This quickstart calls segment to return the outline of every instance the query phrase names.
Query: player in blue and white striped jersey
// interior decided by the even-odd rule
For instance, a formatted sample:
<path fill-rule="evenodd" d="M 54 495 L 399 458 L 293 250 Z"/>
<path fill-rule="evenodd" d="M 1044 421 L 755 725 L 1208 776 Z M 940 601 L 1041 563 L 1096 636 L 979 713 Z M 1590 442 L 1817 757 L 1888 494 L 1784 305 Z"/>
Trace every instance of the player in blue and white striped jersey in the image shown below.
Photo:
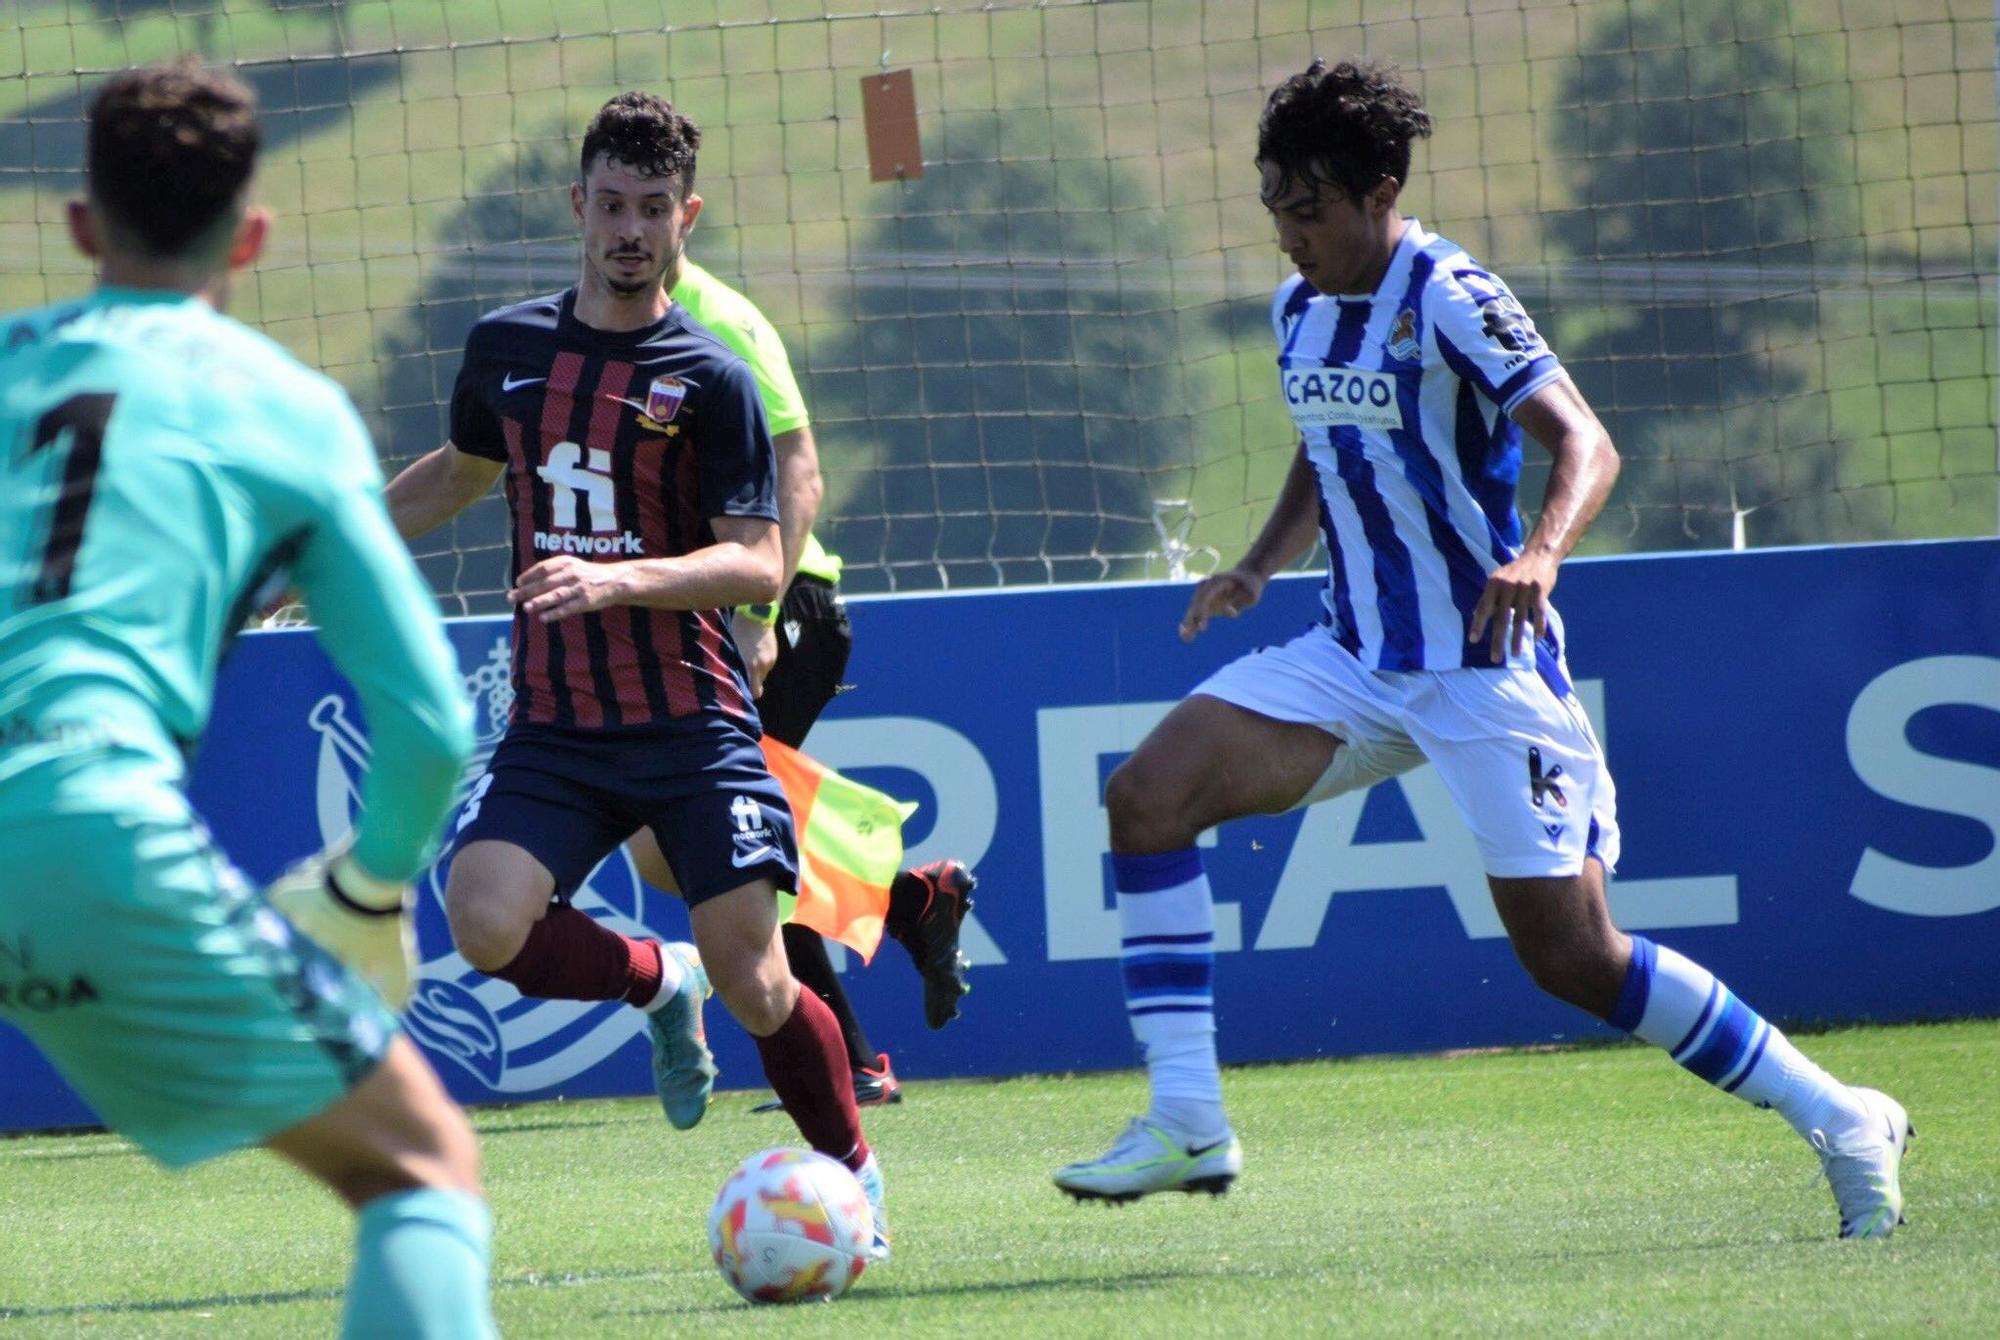
<path fill-rule="evenodd" d="M 1323 539 L 1329 556 L 1323 619 L 1296 640 L 1235 661 L 1196 687 L 1110 778 L 1107 794 L 1128 1014 L 1148 1066 L 1152 1103 L 1103 1156 L 1059 1169 L 1056 1184 L 1077 1198 L 1128 1199 L 1162 1190 L 1224 1190 L 1240 1171 L 1243 1155 L 1223 1111 L 1213 1034 L 1213 906 L 1195 839 L 1232 817 L 1289 810 L 1432 763 L 1474 835 L 1500 917 L 1521 960 L 1540 987 L 1661 1048 L 1706 1081 L 1782 1116 L 1818 1150 L 1837 1199 L 1843 1236 L 1886 1237 L 1900 1221 L 1899 1165 L 1910 1129 L 1904 1109 L 1882 1093 L 1837 1082 L 1696 963 L 1612 925 L 1604 890 L 1619 849 L 1614 788 L 1599 745 L 1569 683 L 1559 622 L 1549 601 L 1561 563 L 1603 506 L 1619 467 L 1606 432 L 1507 287 L 1459 248 L 1398 211 L 1412 141 L 1432 128 L 1419 98 L 1386 66 L 1317 62 L 1272 93 L 1259 124 L 1260 192 L 1298 274 L 1280 286 L 1272 307 L 1280 386 L 1301 441 L 1271 516 L 1242 560 L 1198 584 L 1180 628 L 1184 640 L 1257 602 L 1269 578 Z M 1524 432 L 1551 454 L 1549 483 L 1534 530 L 1524 537 L 1515 501 Z"/>
<path fill-rule="evenodd" d="M 1334 640 L 1370 669 L 1405 671 L 1494 666 L 1502 661 L 1496 643 L 1467 636 L 1490 575 L 1522 553 L 1522 533 L 1513 498 L 1519 473 L 1521 427 L 1508 415 L 1546 389 L 1556 399 L 1564 371 L 1507 289 L 1457 247 L 1408 220 L 1374 292 L 1328 300 L 1302 273 L 1280 286 L 1272 308 L 1282 391 L 1315 476 L 1330 564 L 1325 600 Z M 1589 477 L 1607 490 L 1616 466 L 1609 452 Z M 1512 660 L 1531 667 L 1532 655 L 1515 651 Z"/>

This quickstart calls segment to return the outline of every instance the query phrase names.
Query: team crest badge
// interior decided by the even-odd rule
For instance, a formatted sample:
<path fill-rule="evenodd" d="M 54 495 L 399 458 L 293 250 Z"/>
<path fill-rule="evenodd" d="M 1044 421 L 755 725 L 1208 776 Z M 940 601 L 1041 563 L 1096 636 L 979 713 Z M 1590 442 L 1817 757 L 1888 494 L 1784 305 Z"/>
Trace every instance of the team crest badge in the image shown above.
<path fill-rule="evenodd" d="M 1402 361 L 1417 361 L 1421 355 L 1421 348 L 1415 336 L 1416 313 L 1410 308 L 1404 308 L 1397 315 L 1388 333 L 1384 346 L 1391 355 Z"/>
<path fill-rule="evenodd" d="M 644 412 L 646 417 L 658 424 L 667 424 L 675 417 L 685 398 L 687 390 L 686 383 L 677 377 L 663 376 L 653 380 L 648 391 Z"/>

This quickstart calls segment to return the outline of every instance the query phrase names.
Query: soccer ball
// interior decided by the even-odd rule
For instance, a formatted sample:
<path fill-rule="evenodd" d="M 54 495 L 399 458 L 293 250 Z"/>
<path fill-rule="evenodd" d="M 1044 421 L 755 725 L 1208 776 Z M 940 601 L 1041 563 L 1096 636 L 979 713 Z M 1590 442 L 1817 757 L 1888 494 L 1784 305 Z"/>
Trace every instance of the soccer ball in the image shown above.
<path fill-rule="evenodd" d="M 865 1269 L 873 1236 L 873 1215 L 865 1192 L 853 1174 L 838 1161 L 816 1152 L 774 1147 L 746 1158 L 722 1185 L 710 1212 L 708 1230 L 713 1257 L 724 1279 L 745 1299 L 757 1303 L 830 1301 L 840 1296 Z"/>

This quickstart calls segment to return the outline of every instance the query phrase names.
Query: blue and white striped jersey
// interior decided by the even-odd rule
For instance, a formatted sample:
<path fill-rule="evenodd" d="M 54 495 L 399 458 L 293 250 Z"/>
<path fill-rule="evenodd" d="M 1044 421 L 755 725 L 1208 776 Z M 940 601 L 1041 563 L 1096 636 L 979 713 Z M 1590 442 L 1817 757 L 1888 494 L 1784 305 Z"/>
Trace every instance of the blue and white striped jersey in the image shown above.
<path fill-rule="evenodd" d="M 1278 289 L 1272 308 L 1283 396 L 1319 480 L 1321 530 L 1331 559 L 1324 600 L 1334 637 L 1367 667 L 1399 671 L 1493 665 L 1487 642 L 1468 643 L 1469 620 L 1490 573 L 1519 554 L 1523 536 L 1515 503 L 1522 433 L 1507 412 L 1564 371 L 1506 285 L 1454 244 L 1410 221 L 1373 296 L 1322 296 L 1300 275 Z M 1535 663 L 1525 649 L 1517 662 Z"/>

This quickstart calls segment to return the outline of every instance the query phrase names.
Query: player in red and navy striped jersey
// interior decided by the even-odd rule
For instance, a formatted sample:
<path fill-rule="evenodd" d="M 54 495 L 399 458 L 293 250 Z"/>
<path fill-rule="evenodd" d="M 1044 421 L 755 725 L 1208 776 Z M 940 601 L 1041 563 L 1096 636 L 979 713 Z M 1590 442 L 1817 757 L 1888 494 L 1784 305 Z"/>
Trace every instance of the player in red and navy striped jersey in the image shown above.
<path fill-rule="evenodd" d="M 776 521 L 774 460 L 754 379 L 738 357 L 707 332 L 672 315 L 632 332 L 600 331 L 578 320 L 576 289 L 495 311 L 474 325 L 452 399 L 452 447 L 504 467 L 512 520 L 512 570 L 519 578 L 553 580 L 563 568 L 690 555 L 717 542 L 709 517 Z M 515 721 L 587 729 L 655 725 L 717 712 L 755 733 L 756 715 L 725 610 L 612 603 L 577 617 L 545 622 L 517 604 L 514 614 Z"/>
<path fill-rule="evenodd" d="M 775 600 L 784 574 L 773 448 L 753 373 L 670 298 L 702 200 L 692 190 L 699 129 L 662 99 L 634 91 L 611 99 L 587 128 L 571 204 L 583 235 L 583 276 L 574 288 L 490 313 L 472 329 L 451 403 L 451 441 L 405 469 L 389 486 L 389 509 L 406 539 L 444 523 L 504 475 L 512 523 L 514 718 L 460 816 L 445 897 L 453 938 L 466 961 L 536 997 L 625 1001 L 649 1012 L 656 1084 L 670 1121 L 684 1129 L 701 1119 L 715 1076 L 699 1018 L 709 984 L 758 1044 L 768 1077 L 811 1146 L 854 1169 L 877 1209 L 877 1255 L 886 1254 L 879 1169 L 862 1134 L 842 1034 L 826 1004 L 791 978 L 778 930 L 777 895 L 797 874 L 792 815 L 759 750 L 760 724 L 729 622 L 731 607 Z M 658 840 L 688 904 L 695 946 L 625 938 L 567 903 L 602 858 L 640 828 Z"/>

